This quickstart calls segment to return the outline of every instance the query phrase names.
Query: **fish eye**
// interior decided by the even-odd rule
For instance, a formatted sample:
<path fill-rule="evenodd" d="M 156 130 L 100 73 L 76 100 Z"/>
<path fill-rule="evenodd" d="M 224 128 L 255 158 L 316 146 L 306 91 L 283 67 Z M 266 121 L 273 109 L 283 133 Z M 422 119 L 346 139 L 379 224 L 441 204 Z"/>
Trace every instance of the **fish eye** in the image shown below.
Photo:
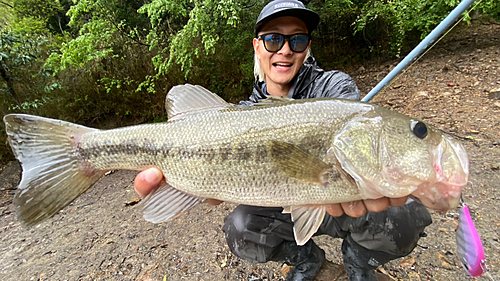
<path fill-rule="evenodd" d="M 422 122 L 414 120 L 412 120 L 410 124 L 410 128 L 415 135 L 416 136 L 421 139 L 423 139 L 427 136 L 428 132 L 427 126 Z"/>

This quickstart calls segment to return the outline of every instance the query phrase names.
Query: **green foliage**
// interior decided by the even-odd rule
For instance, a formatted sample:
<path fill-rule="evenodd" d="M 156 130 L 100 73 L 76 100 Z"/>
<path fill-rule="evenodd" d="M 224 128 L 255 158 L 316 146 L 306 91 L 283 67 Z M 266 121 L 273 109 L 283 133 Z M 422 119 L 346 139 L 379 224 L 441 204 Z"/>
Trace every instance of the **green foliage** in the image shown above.
<path fill-rule="evenodd" d="M 0 30 L 5 30 L 9 24 L 9 23 L 13 21 L 14 16 L 13 1 L 11 0 L 4 0 L 0 1 Z"/>
<path fill-rule="evenodd" d="M 16 15 L 16 20 L 10 24 L 15 31 L 27 34 L 52 32 L 57 33 L 61 33 L 67 29 L 67 18 L 65 14 L 67 8 L 69 4 L 67 0 L 57 1 L 33 0 L 13 0 L 13 9 Z"/>
<path fill-rule="evenodd" d="M 51 54 L 46 63 L 46 67 L 51 68 L 56 73 L 69 67 L 83 67 L 89 62 L 105 57 L 109 54 L 113 53 L 113 49 L 109 44 L 114 36 L 116 29 L 107 22 L 103 20 L 94 20 L 84 24 L 80 30 L 80 36 L 62 45 L 59 52 L 55 52 Z"/>
<path fill-rule="evenodd" d="M 215 51 L 214 47 L 220 39 L 220 35 L 229 27 L 234 29 L 239 23 L 241 8 L 241 4 L 233 0 L 213 1 L 215 0 L 195 1 L 181 1 L 153 0 L 152 2 L 143 6 L 139 11 L 147 14 L 151 21 L 152 29 L 148 37 L 151 46 L 159 48 L 159 54 L 154 59 L 155 68 L 159 74 L 166 74 L 174 63 L 179 64 L 188 77 L 193 65 L 195 59 L 199 58 L 202 52 L 206 55 L 212 55 Z M 169 29 L 162 28 L 166 24 Z M 168 55 L 166 58 L 164 54 Z"/>
<path fill-rule="evenodd" d="M 386 1 L 372 0 L 365 3 L 361 8 L 357 19 L 354 23 L 354 33 L 368 30 L 373 32 L 375 27 L 385 30 L 385 34 L 381 34 L 388 39 L 390 53 L 399 56 L 403 46 L 403 42 L 406 38 L 406 34 L 412 31 L 417 31 L 421 34 L 422 38 L 436 26 L 459 2 L 455 0 L 442 0 L 432 1 L 410 0 L 390 0 Z"/>
<path fill-rule="evenodd" d="M 10 32 L 0 32 L 0 61 L 6 65 L 11 70 L 22 65 L 26 64 L 35 60 L 40 52 L 42 47 L 47 41 L 45 38 L 39 37 L 25 37 L 21 35 Z"/>
<path fill-rule="evenodd" d="M 43 53 L 48 39 L 39 35 L 27 36 L 5 31 L 0 33 L 0 115 L 2 116 L 11 112 L 23 112 L 37 114 L 41 113 L 41 108 L 49 100 L 43 95 L 46 84 L 50 78 L 39 70 L 43 62 L 40 58 L 44 59 Z M 5 147 L 5 134 L 0 134 L 0 163 L 7 159 L 11 158 L 10 150 Z M 0 122 L 0 129 L 4 131 L 3 122 Z"/>
<path fill-rule="evenodd" d="M 486 0 L 479 2 L 479 5 L 477 6 L 477 10 L 483 15 L 487 15 L 492 17 L 497 20 L 500 20 L 500 1 L 496 0 Z"/>

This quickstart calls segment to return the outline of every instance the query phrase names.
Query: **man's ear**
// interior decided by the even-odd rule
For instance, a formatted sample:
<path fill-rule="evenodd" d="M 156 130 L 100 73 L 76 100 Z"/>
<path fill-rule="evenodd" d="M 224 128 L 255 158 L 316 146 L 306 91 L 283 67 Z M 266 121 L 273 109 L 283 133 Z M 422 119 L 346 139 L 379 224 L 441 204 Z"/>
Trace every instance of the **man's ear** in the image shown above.
<path fill-rule="evenodd" d="M 261 47 L 259 43 L 259 39 L 255 38 L 253 40 L 253 44 L 254 52 L 259 60 L 260 60 L 260 55 L 259 48 Z"/>

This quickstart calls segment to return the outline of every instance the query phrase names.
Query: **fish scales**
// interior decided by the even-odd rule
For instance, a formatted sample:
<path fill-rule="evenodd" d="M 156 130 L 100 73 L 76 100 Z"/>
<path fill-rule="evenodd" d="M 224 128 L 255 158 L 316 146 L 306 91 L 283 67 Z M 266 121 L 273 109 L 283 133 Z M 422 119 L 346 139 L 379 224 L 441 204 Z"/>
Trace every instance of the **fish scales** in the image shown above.
<path fill-rule="evenodd" d="M 159 167 L 164 173 L 168 183 L 185 192 L 208 198 L 214 198 L 239 203 L 254 202 L 259 205 L 272 206 L 303 204 L 324 204 L 359 199 L 357 188 L 344 180 L 337 180 L 325 188 L 320 188 L 316 185 L 298 182 L 280 173 L 270 158 L 266 141 L 275 140 L 294 143 L 321 159 L 324 158 L 335 132 L 339 130 L 347 118 L 370 110 L 371 106 L 365 104 L 347 105 L 339 99 L 317 102 L 306 102 L 262 108 L 239 109 L 224 109 L 191 115 L 179 120 L 169 123 L 152 124 L 112 130 L 95 132 L 83 135 L 78 146 L 83 160 L 88 162 L 93 169 L 99 170 L 122 169 L 142 169 L 154 166 Z M 311 114 L 319 111 L 323 114 Z"/>

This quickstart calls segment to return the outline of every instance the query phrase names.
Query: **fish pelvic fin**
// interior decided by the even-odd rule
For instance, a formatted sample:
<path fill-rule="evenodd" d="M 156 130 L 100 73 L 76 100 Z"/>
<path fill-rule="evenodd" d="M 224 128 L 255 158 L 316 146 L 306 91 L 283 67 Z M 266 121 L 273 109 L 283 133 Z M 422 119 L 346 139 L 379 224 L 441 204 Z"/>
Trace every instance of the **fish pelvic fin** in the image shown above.
<path fill-rule="evenodd" d="M 204 199 L 199 197 L 194 196 L 174 188 L 170 184 L 165 183 L 147 196 L 141 202 L 144 220 L 154 223 L 158 223 L 167 221 L 176 217 L 195 206 L 200 202 L 204 201 Z"/>
<path fill-rule="evenodd" d="M 284 208 L 284 213 L 291 213 L 292 220 L 294 223 L 293 231 L 294 229 L 294 235 L 297 245 L 301 246 L 307 243 L 312 236 L 317 232 L 324 219 L 326 212 L 326 205 L 312 205 L 310 206 L 292 206 Z"/>
<path fill-rule="evenodd" d="M 3 117 L 6 128 L 9 143 L 16 157 L 22 165 L 22 177 L 14 199 L 15 208 L 19 218 L 27 226 L 35 225 L 52 216 L 79 196 L 97 181 L 106 171 L 94 171 L 79 158 L 77 144 L 82 134 L 98 130 L 63 121 L 24 114 L 10 114 Z"/>
<path fill-rule="evenodd" d="M 303 182 L 323 186 L 327 183 L 326 173 L 331 167 L 330 165 L 301 148 L 293 144 L 280 141 L 270 141 L 269 146 L 270 154 L 273 161 L 280 171 L 289 177 Z"/>

